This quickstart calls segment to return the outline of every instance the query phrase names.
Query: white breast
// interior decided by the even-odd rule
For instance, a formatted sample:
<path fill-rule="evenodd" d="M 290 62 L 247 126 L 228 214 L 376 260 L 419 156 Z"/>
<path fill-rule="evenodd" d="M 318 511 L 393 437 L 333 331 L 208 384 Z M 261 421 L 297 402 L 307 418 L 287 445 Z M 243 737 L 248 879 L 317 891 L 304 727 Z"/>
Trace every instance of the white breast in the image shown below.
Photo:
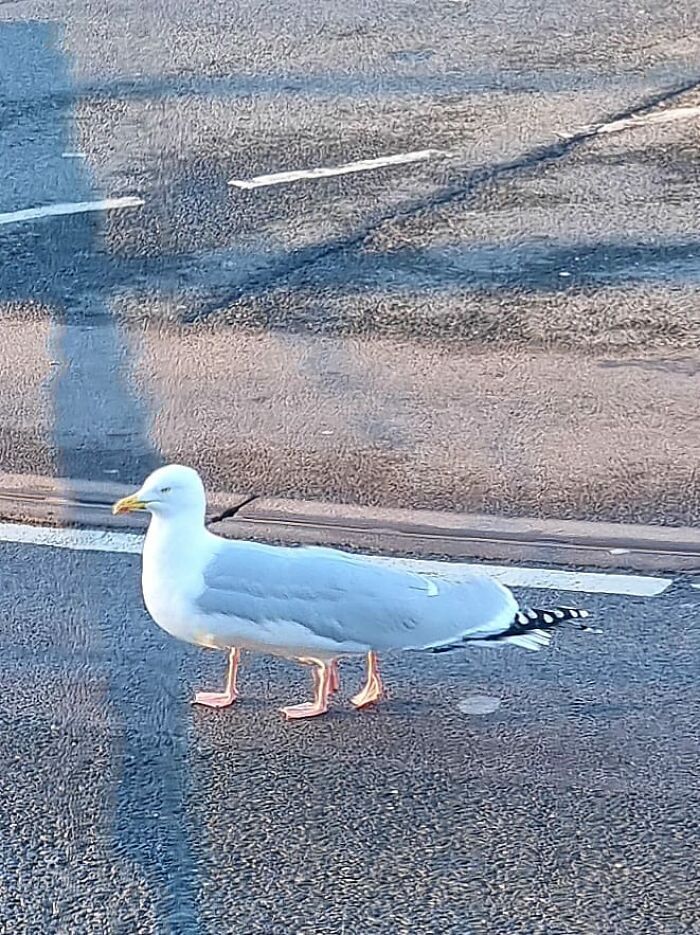
<path fill-rule="evenodd" d="M 203 570 L 210 557 L 210 547 L 206 536 L 195 535 L 190 528 L 184 536 L 170 523 L 153 516 L 149 526 L 144 545 L 142 571 L 142 589 L 147 610 L 159 626 L 176 638 L 195 643 L 202 643 L 202 625 L 194 610 L 194 596 L 201 592 L 203 581 Z"/>

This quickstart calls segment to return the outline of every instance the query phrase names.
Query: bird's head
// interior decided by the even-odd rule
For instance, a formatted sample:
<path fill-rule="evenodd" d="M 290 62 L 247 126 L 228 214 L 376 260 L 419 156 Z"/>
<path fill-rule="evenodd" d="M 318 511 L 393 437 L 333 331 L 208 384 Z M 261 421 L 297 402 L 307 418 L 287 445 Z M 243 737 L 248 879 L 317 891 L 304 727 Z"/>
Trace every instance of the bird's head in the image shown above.
<path fill-rule="evenodd" d="M 164 517 L 195 516 L 203 520 L 206 507 L 206 498 L 203 484 L 199 475 L 194 469 L 180 465 L 169 465 L 152 472 L 137 492 L 120 500 L 113 505 L 112 512 L 116 514 L 145 510 L 155 515 Z"/>

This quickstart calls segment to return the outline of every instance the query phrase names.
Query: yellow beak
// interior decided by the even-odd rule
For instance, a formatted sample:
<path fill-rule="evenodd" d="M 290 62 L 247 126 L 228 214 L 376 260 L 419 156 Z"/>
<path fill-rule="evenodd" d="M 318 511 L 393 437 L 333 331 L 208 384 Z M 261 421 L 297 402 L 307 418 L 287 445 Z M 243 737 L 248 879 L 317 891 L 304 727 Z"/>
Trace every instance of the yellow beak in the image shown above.
<path fill-rule="evenodd" d="M 115 503 L 112 508 L 113 515 L 130 512 L 146 510 L 147 506 L 145 502 L 139 499 L 138 494 L 134 494 L 121 499 Z"/>

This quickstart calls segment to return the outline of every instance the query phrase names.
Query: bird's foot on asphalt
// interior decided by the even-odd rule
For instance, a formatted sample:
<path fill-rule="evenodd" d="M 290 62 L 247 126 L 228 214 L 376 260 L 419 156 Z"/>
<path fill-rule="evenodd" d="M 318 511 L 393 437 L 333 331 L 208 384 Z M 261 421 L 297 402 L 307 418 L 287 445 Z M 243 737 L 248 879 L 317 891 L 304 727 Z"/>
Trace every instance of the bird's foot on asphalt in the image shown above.
<path fill-rule="evenodd" d="M 213 708 L 222 708 L 227 707 L 234 703 L 238 697 L 237 692 L 223 692 L 219 693 L 209 692 L 197 692 L 192 703 Z"/>
<path fill-rule="evenodd" d="M 372 679 L 364 686 L 362 690 L 350 699 L 352 705 L 357 709 L 364 708 L 377 703 L 384 698 L 384 691 L 382 683 L 379 679 Z"/>
<path fill-rule="evenodd" d="M 320 704 L 316 702 L 309 702 L 291 706 L 283 707 L 280 710 L 288 720 L 295 719 L 300 719 L 318 716 L 327 712 L 328 708 L 327 704 Z"/>

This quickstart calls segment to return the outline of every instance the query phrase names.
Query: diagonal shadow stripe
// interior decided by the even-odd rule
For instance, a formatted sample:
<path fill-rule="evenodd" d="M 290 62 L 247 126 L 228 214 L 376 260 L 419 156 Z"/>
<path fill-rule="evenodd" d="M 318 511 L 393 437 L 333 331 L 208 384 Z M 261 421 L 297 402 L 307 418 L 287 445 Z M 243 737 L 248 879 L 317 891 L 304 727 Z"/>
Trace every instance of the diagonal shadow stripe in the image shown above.
<path fill-rule="evenodd" d="M 320 243 L 307 245 L 288 252 L 228 290 L 223 290 L 209 302 L 199 307 L 186 321 L 205 319 L 248 294 L 257 294 L 274 288 L 290 277 L 317 263 L 338 257 L 347 251 L 361 247 L 365 241 L 387 223 L 404 221 L 449 205 L 467 201 L 487 186 L 516 174 L 525 173 L 539 166 L 562 160 L 596 136 L 596 126 L 645 114 L 657 107 L 700 87 L 700 77 L 694 76 L 681 84 L 649 96 L 637 105 L 603 117 L 595 127 L 589 127 L 564 139 L 532 149 L 513 159 L 474 169 L 458 175 L 454 183 L 426 196 L 412 199 L 373 214 L 353 231 Z"/>

